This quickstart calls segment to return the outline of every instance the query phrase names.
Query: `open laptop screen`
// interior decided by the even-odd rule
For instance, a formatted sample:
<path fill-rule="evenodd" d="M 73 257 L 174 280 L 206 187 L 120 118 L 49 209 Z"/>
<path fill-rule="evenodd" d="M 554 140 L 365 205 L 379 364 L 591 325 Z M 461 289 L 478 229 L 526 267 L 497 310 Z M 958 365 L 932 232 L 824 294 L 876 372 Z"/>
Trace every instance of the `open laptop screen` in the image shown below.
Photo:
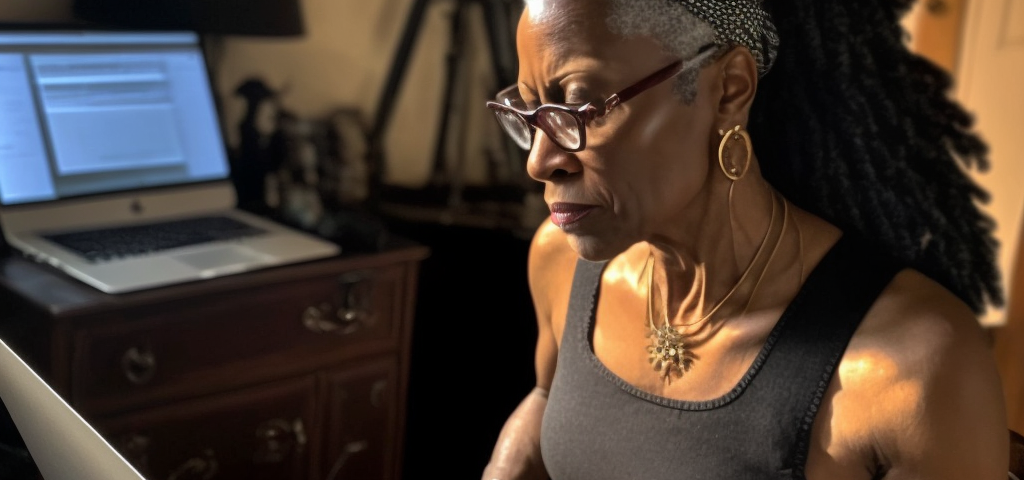
<path fill-rule="evenodd" d="M 47 201 L 77 196 L 229 178 L 229 168 L 214 98 L 198 35 L 192 32 L 56 31 L 0 31 L 0 204 L 7 205 Z"/>

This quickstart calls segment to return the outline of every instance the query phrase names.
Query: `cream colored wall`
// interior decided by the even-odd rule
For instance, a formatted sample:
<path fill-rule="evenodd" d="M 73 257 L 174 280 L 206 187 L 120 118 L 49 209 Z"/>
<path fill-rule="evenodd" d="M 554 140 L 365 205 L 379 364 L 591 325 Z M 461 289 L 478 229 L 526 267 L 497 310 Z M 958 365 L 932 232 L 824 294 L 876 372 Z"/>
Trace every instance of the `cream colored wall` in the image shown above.
<path fill-rule="evenodd" d="M 985 174 L 975 175 L 975 179 L 992 194 L 992 202 L 985 207 L 997 221 L 996 234 L 1002 245 L 999 260 L 1010 303 L 1021 296 L 1010 293 L 1023 287 L 1012 283 L 1024 214 L 1024 190 L 1021 186 L 1024 178 L 1024 107 L 1024 91 L 1021 87 L 1021 79 L 1024 75 L 1024 0 L 981 0 L 969 2 L 962 41 L 961 61 L 957 73 L 957 96 L 976 117 L 977 127 L 990 147 L 991 170 Z M 1006 309 L 990 312 L 988 319 L 992 324 L 1004 324 Z"/>
<path fill-rule="evenodd" d="M 253 75 L 262 78 L 273 88 L 282 91 L 283 106 L 301 116 L 318 117 L 340 107 L 357 107 L 371 123 L 413 0 L 302 0 L 307 34 L 300 38 L 247 37 L 227 36 L 220 43 L 220 66 L 215 73 L 222 98 L 229 143 L 237 145 L 237 125 L 244 109 L 244 101 L 232 93 L 236 85 Z M 423 186 L 431 173 L 444 84 L 446 55 L 449 47 L 449 21 L 454 0 L 432 0 L 429 5 L 394 108 L 385 142 L 386 182 L 411 187 Z M 480 8 L 474 4 L 468 24 L 469 35 L 464 47 L 467 82 L 458 85 L 457 110 L 465 113 L 450 126 L 448 165 L 461 170 L 468 184 L 486 184 L 487 158 L 500 155 L 495 121 L 483 104 L 497 89 L 492 78 L 482 23 L 474 16 Z M 0 21 L 31 22 L 71 19 L 72 0 L 0 0 Z"/>
<path fill-rule="evenodd" d="M 991 201 L 982 207 L 997 223 L 995 234 L 1001 246 L 998 255 L 998 263 L 1009 301 L 1013 299 L 1011 292 L 1024 286 L 1012 284 L 1024 219 L 1024 191 L 1021 187 L 1021 180 L 1024 176 L 1024 135 L 1024 92 L 1019 85 L 1024 72 L 1024 0 L 976 0 L 967 2 L 963 12 L 954 77 L 955 96 L 975 118 L 977 130 L 989 146 L 990 171 L 984 172 L 970 171 L 972 176 L 991 196 Z M 924 3 L 919 2 L 905 20 L 904 25 L 913 36 L 917 27 L 938 29 L 927 33 L 929 37 L 938 38 L 947 27 L 939 20 L 925 18 Z M 1007 308 L 990 310 L 980 319 L 984 325 L 1005 325 Z"/>
<path fill-rule="evenodd" d="M 263 78 L 271 88 L 282 91 L 281 101 L 286 108 L 302 116 L 317 117 L 343 105 L 360 108 L 371 123 L 413 0 L 303 0 L 307 34 L 301 39 L 279 39 L 264 37 L 229 37 L 224 40 L 222 65 L 217 73 L 232 145 L 235 141 L 235 127 L 244 107 L 242 99 L 231 94 L 232 89 L 251 75 Z M 387 183 L 416 187 L 426 183 L 431 172 L 445 77 L 445 61 L 449 43 L 449 22 L 454 2 L 436 0 L 431 2 L 408 65 L 404 81 L 394 108 L 385 142 Z M 458 88 L 467 117 L 452 127 L 450 164 L 457 164 L 459 152 L 463 152 L 465 176 L 470 183 L 483 183 L 490 135 L 496 125 L 483 103 L 497 89 L 490 86 L 481 22 L 468 22 L 477 31 L 465 45 L 470 82 Z"/>

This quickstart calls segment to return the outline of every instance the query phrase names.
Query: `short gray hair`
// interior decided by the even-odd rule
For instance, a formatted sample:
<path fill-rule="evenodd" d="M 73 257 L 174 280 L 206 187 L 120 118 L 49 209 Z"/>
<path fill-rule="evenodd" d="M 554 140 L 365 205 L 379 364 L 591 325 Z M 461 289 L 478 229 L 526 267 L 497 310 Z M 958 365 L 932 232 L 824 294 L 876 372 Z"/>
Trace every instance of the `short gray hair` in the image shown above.
<path fill-rule="evenodd" d="M 610 31 L 624 37 L 647 36 L 660 43 L 667 53 L 682 59 L 694 58 L 701 47 L 715 42 L 716 35 L 712 26 L 694 15 L 680 2 L 661 0 L 608 0 L 608 12 L 607 23 Z M 688 105 L 693 102 L 696 96 L 697 69 L 691 69 L 682 73 L 676 78 L 674 91 Z"/>

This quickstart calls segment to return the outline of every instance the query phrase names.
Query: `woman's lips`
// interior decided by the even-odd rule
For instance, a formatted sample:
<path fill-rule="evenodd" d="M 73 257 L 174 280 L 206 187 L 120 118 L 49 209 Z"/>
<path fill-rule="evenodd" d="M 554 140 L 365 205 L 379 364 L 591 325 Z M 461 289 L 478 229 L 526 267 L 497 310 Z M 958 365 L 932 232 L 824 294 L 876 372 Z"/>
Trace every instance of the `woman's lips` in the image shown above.
<path fill-rule="evenodd" d="M 564 228 L 580 220 L 592 211 L 596 207 L 589 205 L 560 202 L 549 205 L 551 213 L 550 217 L 553 223 L 560 228 Z"/>

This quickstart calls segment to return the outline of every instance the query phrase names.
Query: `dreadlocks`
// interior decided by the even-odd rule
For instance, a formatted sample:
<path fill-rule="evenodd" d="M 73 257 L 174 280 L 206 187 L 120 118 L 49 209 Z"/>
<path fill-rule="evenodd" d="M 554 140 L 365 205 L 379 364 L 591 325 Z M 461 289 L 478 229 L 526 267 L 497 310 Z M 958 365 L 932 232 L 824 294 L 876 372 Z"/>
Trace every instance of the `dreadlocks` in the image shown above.
<path fill-rule="evenodd" d="M 946 71 L 906 48 L 900 19 L 909 9 L 914 0 L 863 0 L 855 4 L 838 0 L 766 0 L 763 6 L 774 20 L 780 43 L 773 67 L 760 79 L 748 126 L 764 177 L 789 200 L 934 279 L 964 300 L 978 314 L 988 305 L 1003 305 L 1002 288 L 994 258 L 998 245 L 992 234 L 996 224 L 977 205 L 988 201 L 988 194 L 971 180 L 963 169 L 987 170 L 987 146 L 971 129 L 974 119 L 948 95 L 953 80 Z M 647 34 L 659 40 L 669 51 L 686 58 L 708 40 L 708 33 L 693 27 L 694 17 L 679 0 L 611 0 L 610 29 L 624 35 Z"/>
<path fill-rule="evenodd" d="M 988 202 L 988 195 L 965 174 L 964 167 L 987 171 L 987 147 L 970 129 L 974 120 L 947 93 L 953 81 L 944 70 L 906 48 L 899 19 L 912 1 L 868 0 L 854 3 L 835 0 L 787 0 L 766 2 L 778 28 L 781 43 L 775 66 L 762 80 L 752 108 L 749 128 L 765 178 L 792 202 L 874 245 L 939 282 L 964 300 L 977 313 L 984 311 L 986 303 L 1001 306 L 1003 297 L 994 255 L 998 245 L 992 234 L 994 222 L 979 210 L 977 202 Z"/>

